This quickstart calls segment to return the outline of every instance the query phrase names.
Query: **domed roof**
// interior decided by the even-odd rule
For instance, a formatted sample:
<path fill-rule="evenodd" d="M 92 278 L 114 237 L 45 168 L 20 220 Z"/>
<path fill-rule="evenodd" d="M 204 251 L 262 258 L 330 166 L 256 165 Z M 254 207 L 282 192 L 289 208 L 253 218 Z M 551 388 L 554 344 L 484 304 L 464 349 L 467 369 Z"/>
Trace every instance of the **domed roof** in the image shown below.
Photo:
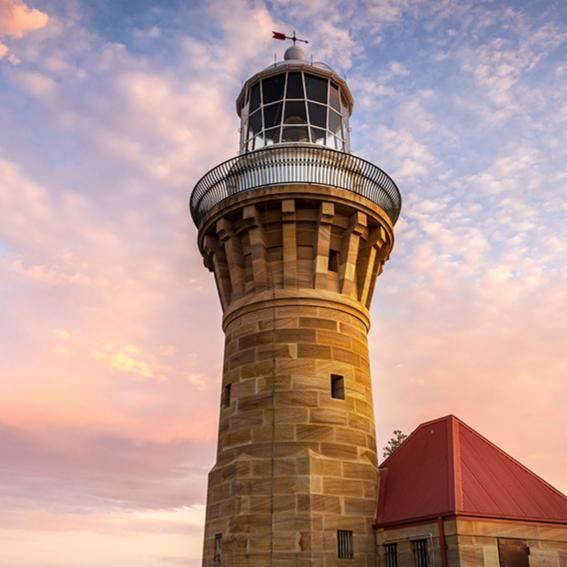
<path fill-rule="evenodd" d="M 289 60 L 305 60 L 305 55 L 303 51 L 300 47 L 294 45 L 289 47 L 286 51 L 284 55 L 284 60 L 288 61 Z"/>

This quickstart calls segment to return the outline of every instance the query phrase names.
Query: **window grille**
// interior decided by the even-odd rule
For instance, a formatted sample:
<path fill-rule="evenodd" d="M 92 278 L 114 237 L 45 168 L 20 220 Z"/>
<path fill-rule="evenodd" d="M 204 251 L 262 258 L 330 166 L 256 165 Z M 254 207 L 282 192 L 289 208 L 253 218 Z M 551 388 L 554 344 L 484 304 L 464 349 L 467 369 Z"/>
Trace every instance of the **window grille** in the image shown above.
<path fill-rule="evenodd" d="M 345 399 L 344 377 L 339 375 L 331 374 L 331 394 L 332 398 L 339 399 Z"/>
<path fill-rule="evenodd" d="M 221 560 L 222 539 L 222 535 L 221 533 L 217 533 L 216 535 L 215 533 L 214 548 L 214 561 L 218 561 L 217 562 Z"/>
<path fill-rule="evenodd" d="M 242 108 L 242 140 L 241 153 L 248 152 L 275 144 L 290 142 L 304 142 L 324 145 L 340 151 L 349 151 L 348 131 L 349 109 L 346 99 L 338 86 L 329 79 L 303 72 L 292 71 L 265 78 L 248 88 L 250 103 Z"/>
<path fill-rule="evenodd" d="M 353 548 L 353 532 L 346 530 L 337 530 L 338 556 L 339 559 L 353 559 L 354 555 Z"/>
<path fill-rule="evenodd" d="M 412 547 L 414 563 L 414 567 L 429 567 L 429 561 L 427 544 L 427 540 L 422 539 L 418 540 L 412 541 Z"/>
<path fill-rule="evenodd" d="M 386 567 L 398 567 L 397 546 L 395 542 L 390 544 L 385 544 L 384 549 L 385 563 Z"/>
<path fill-rule="evenodd" d="M 223 403 L 224 407 L 229 407 L 231 402 L 231 384 L 228 384 L 224 386 Z"/>

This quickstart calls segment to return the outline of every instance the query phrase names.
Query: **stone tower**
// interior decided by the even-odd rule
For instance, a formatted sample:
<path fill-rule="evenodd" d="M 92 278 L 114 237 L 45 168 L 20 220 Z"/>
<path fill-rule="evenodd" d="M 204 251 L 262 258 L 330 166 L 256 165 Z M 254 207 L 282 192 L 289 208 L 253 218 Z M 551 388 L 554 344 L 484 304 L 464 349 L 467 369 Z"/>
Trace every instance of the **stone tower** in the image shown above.
<path fill-rule="evenodd" d="M 346 82 L 324 63 L 307 63 L 300 48 L 290 47 L 283 60 L 254 75 L 244 85 L 235 103 L 241 120 L 240 155 L 213 168 L 195 185 L 190 202 L 191 212 L 198 229 L 198 244 L 208 270 L 213 271 L 223 311 L 225 339 L 217 459 L 209 476 L 203 566 L 332 566 L 344 564 L 368 567 L 375 565 L 375 539 L 372 525 L 377 501 L 377 461 L 367 338 L 369 310 L 376 279 L 393 246 L 393 226 L 400 212 L 400 195 L 394 182 L 378 167 L 350 154 L 348 121 L 354 102 Z"/>

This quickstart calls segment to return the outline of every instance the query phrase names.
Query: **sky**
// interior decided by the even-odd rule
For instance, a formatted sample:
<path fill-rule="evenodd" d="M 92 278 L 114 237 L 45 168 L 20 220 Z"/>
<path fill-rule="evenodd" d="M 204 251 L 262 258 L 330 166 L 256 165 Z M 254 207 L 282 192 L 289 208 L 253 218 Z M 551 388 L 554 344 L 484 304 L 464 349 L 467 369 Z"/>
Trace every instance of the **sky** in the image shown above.
<path fill-rule="evenodd" d="M 567 149 L 566 59 L 567 5 L 564 1 L 400 0 L 216 0 L 200 2 L 128 0 L 0 0 L 0 510 L 0 567 L 159 567 L 200 565 L 207 471 L 213 465 L 219 406 L 223 340 L 220 308 L 212 276 L 203 266 L 187 207 L 191 189 L 202 174 L 237 153 L 239 124 L 233 103 L 244 80 L 282 56 L 285 44 L 271 40 L 271 31 L 296 32 L 310 40 L 306 57 L 327 62 L 347 79 L 355 100 L 351 137 L 354 153 L 377 164 L 394 178 L 404 198 L 394 249 L 375 290 L 370 337 L 378 445 L 383 448 L 395 428 L 409 433 L 421 422 L 453 413 L 563 492 L 567 492 Z"/>

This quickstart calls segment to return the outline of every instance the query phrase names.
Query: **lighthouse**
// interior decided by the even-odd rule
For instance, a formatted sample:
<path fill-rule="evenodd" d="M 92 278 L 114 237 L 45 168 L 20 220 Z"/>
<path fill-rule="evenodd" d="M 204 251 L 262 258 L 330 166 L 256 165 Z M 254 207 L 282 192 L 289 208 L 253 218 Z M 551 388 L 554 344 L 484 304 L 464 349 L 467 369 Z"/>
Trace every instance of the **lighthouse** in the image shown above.
<path fill-rule="evenodd" d="M 327 64 L 308 61 L 295 42 L 282 59 L 247 79 L 235 103 L 241 122 L 239 155 L 211 169 L 196 184 L 190 198 L 190 212 L 198 230 L 198 245 L 206 267 L 213 273 L 223 313 L 222 323 L 225 339 L 216 461 L 209 474 L 203 559 L 204 567 L 225 566 L 373 566 L 377 563 L 373 522 L 376 510 L 378 474 L 367 335 L 370 325 L 369 309 L 377 279 L 393 247 L 393 228 L 401 209 L 400 194 L 393 180 L 379 167 L 351 153 L 349 121 L 355 102 L 346 82 Z"/>

